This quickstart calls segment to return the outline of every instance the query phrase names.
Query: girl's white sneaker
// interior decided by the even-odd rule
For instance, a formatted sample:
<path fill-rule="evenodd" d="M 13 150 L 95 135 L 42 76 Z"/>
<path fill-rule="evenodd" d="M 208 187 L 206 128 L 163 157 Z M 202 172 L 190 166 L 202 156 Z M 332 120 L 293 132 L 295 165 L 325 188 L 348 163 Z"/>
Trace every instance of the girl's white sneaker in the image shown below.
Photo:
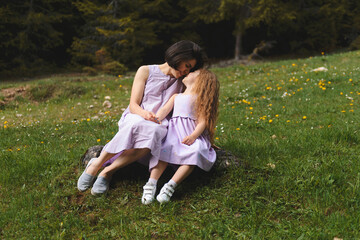
<path fill-rule="evenodd" d="M 150 184 L 149 182 L 144 185 L 143 188 L 143 193 L 142 198 L 141 200 L 144 205 L 148 205 L 148 204 L 152 203 L 155 197 L 156 187 L 156 185 L 152 184 Z"/>
<path fill-rule="evenodd" d="M 162 187 L 159 194 L 158 194 L 156 199 L 161 203 L 165 203 L 170 201 L 170 199 L 173 194 L 175 190 L 175 188 L 174 186 L 167 183 Z"/>

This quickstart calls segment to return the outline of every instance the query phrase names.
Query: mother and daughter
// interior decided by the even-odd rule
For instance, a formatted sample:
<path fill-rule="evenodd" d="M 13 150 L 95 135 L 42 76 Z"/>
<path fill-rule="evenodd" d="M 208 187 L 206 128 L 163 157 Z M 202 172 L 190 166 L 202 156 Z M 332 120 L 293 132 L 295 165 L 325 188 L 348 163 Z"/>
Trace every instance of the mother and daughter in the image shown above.
<path fill-rule="evenodd" d="M 183 40 L 172 45 L 165 51 L 165 63 L 158 65 L 141 66 L 136 73 L 132 88 L 130 103 L 118 123 L 119 131 L 107 145 L 105 145 L 99 157 L 91 159 L 78 181 L 77 186 L 80 191 L 85 191 L 90 188 L 93 195 L 103 194 L 107 192 L 113 174 L 119 169 L 133 162 L 137 161 L 149 165 L 150 173 L 150 178 L 143 188 L 142 204 L 149 204 L 155 200 L 157 182 L 169 163 L 178 167 L 171 180 L 163 186 L 156 198 L 161 203 L 168 202 L 174 192 L 176 186 L 182 182 L 193 170 L 197 166 L 206 171 L 210 170 L 216 159 L 216 154 L 211 145 L 213 139 L 218 107 L 219 83 L 214 73 L 203 68 L 205 55 L 199 46 L 191 41 Z M 103 166 L 105 166 L 102 171 L 98 173 Z M 185 84 L 186 90 L 182 90 Z"/>

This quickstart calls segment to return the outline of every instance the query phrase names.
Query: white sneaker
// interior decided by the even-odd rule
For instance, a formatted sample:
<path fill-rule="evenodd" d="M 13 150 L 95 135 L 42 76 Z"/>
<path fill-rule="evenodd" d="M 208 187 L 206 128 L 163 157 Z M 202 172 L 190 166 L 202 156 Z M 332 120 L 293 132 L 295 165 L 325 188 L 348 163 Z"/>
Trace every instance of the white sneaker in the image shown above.
<path fill-rule="evenodd" d="M 170 199 L 173 194 L 175 190 L 175 188 L 174 186 L 167 183 L 161 188 L 160 192 L 157 197 L 157 200 L 161 203 L 165 203 L 170 201 Z"/>
<path fill-rule="evenodd" d="M 144 205 L 148 205 L 148 204 L 152 203 L 155 197 L 156 187 L 157 186 L 149 183 L 145 183 L 147 184 L 143 186 L 143 193 L 142 198 L 141 200 Z"/>

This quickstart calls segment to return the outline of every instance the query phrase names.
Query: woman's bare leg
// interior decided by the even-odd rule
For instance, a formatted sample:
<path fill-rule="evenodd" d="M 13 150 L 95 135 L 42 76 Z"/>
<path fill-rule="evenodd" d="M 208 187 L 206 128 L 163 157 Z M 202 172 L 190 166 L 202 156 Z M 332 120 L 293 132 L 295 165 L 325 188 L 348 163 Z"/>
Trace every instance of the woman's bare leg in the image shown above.
<path fill-rule="evenodd" d="M 183 165 L 179 167 L 173 176 L 171 180 L 173 180 L 176 184 L 180 184 L 185 178 L 189 176 L 194 169 L 195 167 L 195 165 Z"/>
<path fill-rule="evenodd" d="M 104 178 L 110 179 L 115 172 L 119 169 L 124 167 L 131 163 L 132 163 L 146 156 L 146 155 L 150 154 L 150 149 L 146 148 L 142 148 L 144 149 L 132 149 L 126 150 L 110 165 L 106 167 L 100 172 L 99 176 L 106 177 Z"/>
<path fill-rule="evenodd" d="M 97 159 L 96 161 L 95 161 L 87 168 L 86 173 L 91 175 L 94 176 L 96 175 L 101 168 L 104 163 L 108 160 L 112 158 L 112 157 L 116 155 L 116 154 L 109 153 L 105 151 L 102 151 L 100 155 Z"/>
<path fill-rule="evenodd" d="M 150 178 L 157 180 L 159 179 L 165 170 L 168 164 L 167 162 L 159 161 L 157 165 L 151 170 Z"/>

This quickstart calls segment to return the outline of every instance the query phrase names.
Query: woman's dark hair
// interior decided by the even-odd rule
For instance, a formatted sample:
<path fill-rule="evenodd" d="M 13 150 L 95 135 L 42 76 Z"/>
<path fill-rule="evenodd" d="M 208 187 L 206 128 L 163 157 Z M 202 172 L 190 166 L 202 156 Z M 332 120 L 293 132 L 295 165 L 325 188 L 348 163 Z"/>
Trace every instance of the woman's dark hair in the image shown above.
<path fill-rule="evenodd" d="M 205 52 L 200 48 L 200 46 L 193 42 L 188 40 L 183 40 L 178 42 L 177 42 L 168 48 L 165 53 L 165 60 L 169 65 L 171 67 L 175 69 L 177 69 L 181 63 L 181 62 L 190 60 L 195 59 L 196 61 L 196 65 L 190 70 L 193 71 L 203 67 L 206 60 L 207 60 Z"/>

